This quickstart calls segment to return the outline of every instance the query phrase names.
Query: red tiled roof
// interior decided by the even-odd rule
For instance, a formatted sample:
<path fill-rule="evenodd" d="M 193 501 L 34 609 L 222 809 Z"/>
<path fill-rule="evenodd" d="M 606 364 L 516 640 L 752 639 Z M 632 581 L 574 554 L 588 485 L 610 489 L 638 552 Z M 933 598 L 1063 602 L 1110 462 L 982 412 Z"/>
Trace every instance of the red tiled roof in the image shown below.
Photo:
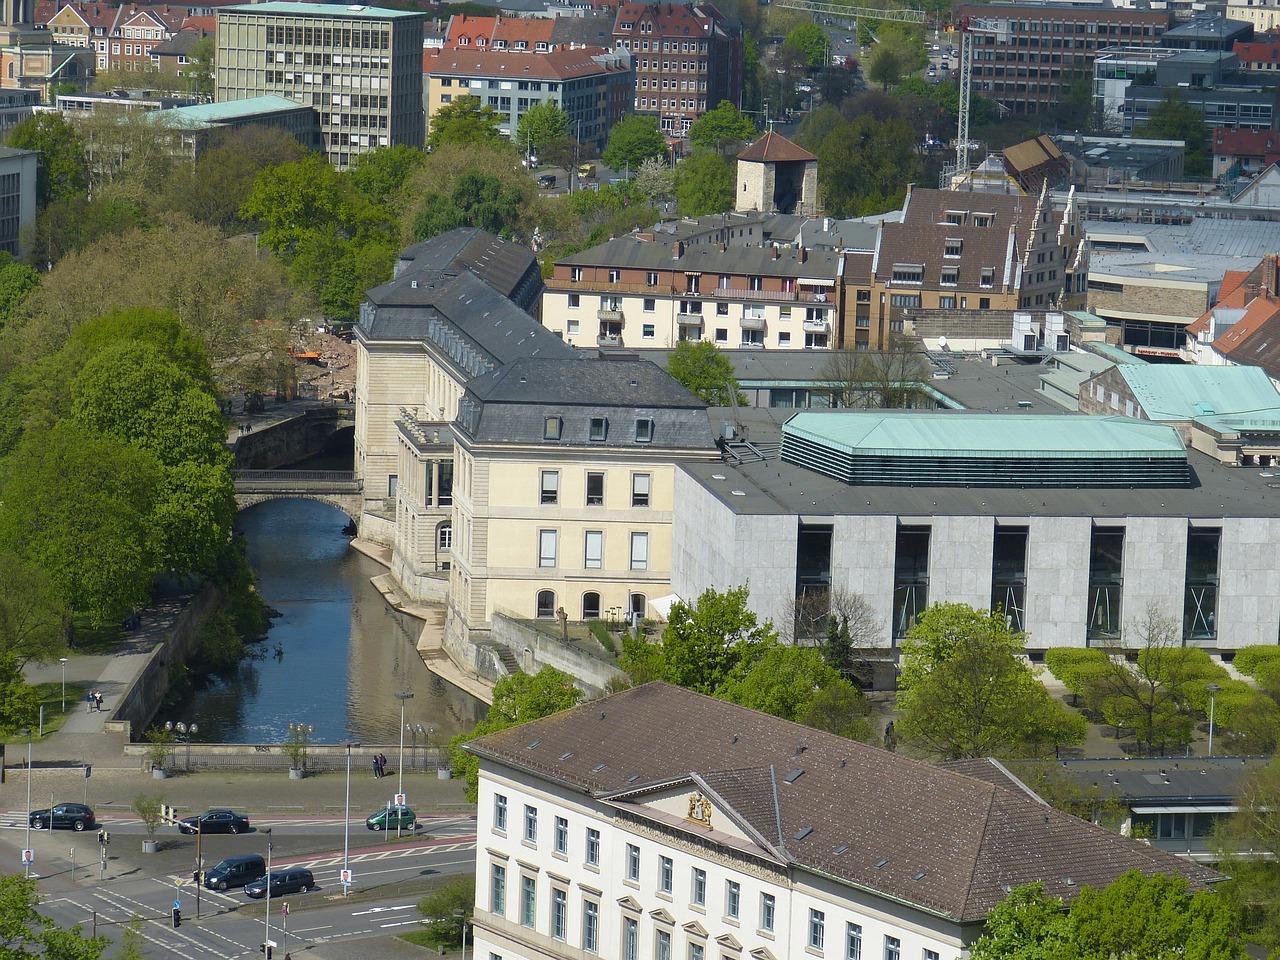
<path fill-rule="evenodd" d="M 779 134 L 769 131 L 739 154 L 737 159 L 756 162 L 816 161 L 816 156 Z"/>
<path fill-rule="evenodd" d="M 1268 165 L 1280 158 L 1280 134 L 1271 130 L 1249 130 L 1230 128 L 1215 128 L 1212 133 L 1211 142 L 1212 153 L 1216 156 L 1236 156 L 1243 155 L 1264 157 Z"/>
<path fill-rule="evenodd" d="M 1250 42 L 1237 42 L 1233 45 L 1232 52 L 1237 56 L 1242 68 L 1248 69 L 1250 63 L 1259 62 L 1280 62 L 1280 37 L 1273 36 L 1269 39 L 1267 34 L 1259 34 L 1257 40 Z"/>
<path fill-rule="evenodd" d="M 216 35 L 216 16 L 188 16 L 182 21 L 181 30 L 203 30 L 208 35 L 212 36 Z"/>
<path fill-rule="evenodd" d="M 532 52 L 538 43 L 550 44 L 554 25 L 553 18 L 484 17 L 478 16 L 457 15 L 450 19 L 444 45 L 446 49 L 465 48 L 473 47 L 483 49 L 495 48 L 497 41 L 502 41 L 506 49 L 514 49 L 517 41 L 524 41 Z M 460 43 L 463 38 L 467 40 L 466 44 Z"/>
<path fill-rule="evenodd" d="M 563 49 L 547 53 L 533 53 L 463 49 L 423 50 L 423 72 L 431 75 L 477 77 L 495 77 L 508 76 L 514 79 L 528 79 L 567 80 L 614 72 L 624 68 L 603 66 L 591 58 L 610 52 L 598 47 L 583 47 L 570 50 Z"/>
<path fill-rule="evenodd" d="M 1242 318 L 1223 334 L 1215 339 L 1213 346 L 1216 351 L 1227 357 L 1231 357 L 1236 351 L 1241 351 L 1240 364 L 1257 365 L 1253 359 L 1248 357 L 1247 342 L 1266 324 L 1280 313 L 1280 303 L 1260 295 L 1249 303 Z"/>

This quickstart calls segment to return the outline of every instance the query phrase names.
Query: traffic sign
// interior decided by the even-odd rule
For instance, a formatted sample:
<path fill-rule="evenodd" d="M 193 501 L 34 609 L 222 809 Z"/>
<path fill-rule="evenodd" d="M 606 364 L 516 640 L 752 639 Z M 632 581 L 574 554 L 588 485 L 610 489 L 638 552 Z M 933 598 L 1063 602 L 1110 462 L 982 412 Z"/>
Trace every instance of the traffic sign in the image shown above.
<path fill-rule="evenodd" d="M 394 795 L 393 805 L 398 806 L 406 806 L 406 794 L 399 793 Z"/>
<path fill-rule="evenodd" d="M 344 885 L 349 885 L 353 883 L 353 872 L 349 869 L 340 870 L 340 883 Z"/>

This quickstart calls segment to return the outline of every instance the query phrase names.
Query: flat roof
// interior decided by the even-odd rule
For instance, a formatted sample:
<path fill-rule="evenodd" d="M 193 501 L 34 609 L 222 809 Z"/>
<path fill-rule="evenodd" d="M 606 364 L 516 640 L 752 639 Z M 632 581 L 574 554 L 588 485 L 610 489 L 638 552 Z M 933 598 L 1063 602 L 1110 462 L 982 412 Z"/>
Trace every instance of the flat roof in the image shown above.
<path fill-rule="evenodd" d="M 145 116 L 153 122 L 162 123 L 174 126 L 192 126 L 196 127 L 263 114 L 280 113 L 302 109 L 312 109 L 307 105 L 278 95 L 265 95 L 250 98 L 194 105 L 151 112 Z"/>
<path fill-rule="evenodd" d="M 355 4 L 349 5 L 329 3 L 290 2 L 290 0 L 268 0 L 264 2 L 218 8 L 217 12 L 248 14 L 270 14 L 291 16 L 336 17 L 374 19 L 425 19 L 426 13 Z"/>

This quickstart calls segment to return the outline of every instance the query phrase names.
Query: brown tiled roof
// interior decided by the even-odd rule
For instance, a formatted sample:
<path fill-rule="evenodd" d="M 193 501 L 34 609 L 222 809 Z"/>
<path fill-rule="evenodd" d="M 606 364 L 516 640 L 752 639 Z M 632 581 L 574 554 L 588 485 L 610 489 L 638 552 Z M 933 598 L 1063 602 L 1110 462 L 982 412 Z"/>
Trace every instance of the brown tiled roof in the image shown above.
<path fill-rule="evenodd" d="M 816 161 L 816 156 L 778 133 L 770 131 L 749 146 L 736 159 L 755 162 Z"/>
<path fill-rule="evenodd" d="M 1046 162 L 1057 162 L 1062 160 L 1062 153 L 1047 135 L 1041 135 L 1032 139 L 1004 148 L 1003 153 L 1006 164 L 1019 173 L 1029 171 Z"/>
<path fill-rule="evenodd" d="M 1216 338 L 1213 345 L 1216 351 L 1242 365 L 1262 366 L 1259 355 L 1272 340 L 1280 349 L 1280 339 L 1275 335 L 1280 332 L 1273 322 L 1280 311 L 1280 303 L 1264 296 L 1257 296 L 1245 308 L 1245 314 L 1223 334 Z"/>
<path fill-rule="evenodd" d="M 1187 877 L 1195 890 L 1221 878 L 1214 871 L 1077 819 L 1021 792 L 665 684 L 652 683 L 471 742 L 468 748 L 484 759 L 528 772 L 645 817 L 645 795 L 685 783 L 705 791 L 716 807 L 756 839 L 756 855 L 822 873 L 957 922 L 978 922 L 1017 885 L 1041 880 L 1049 894 L 1070 899 L 1084 886 L 1103 887 L 1130 869 Z"/>
<path fill-rule="evenodd" d="M 538 42 L 550 44 L 554 26 L 554 18 L 530 18 L 471 16 L 465 15 L 454 15 L 450 20 L 445 45 L 446 50 L 459 48 L 461 39 L 467 37 L 467 47 L 491 48 L 497 40 L 504 40 L 507 48 L 514 48 L 516 42 L 523 39 L 531 52 Z"/>
<path fill-rule="evenodd" d="M 1230 128 L 1214 128 L 1211 140 L 1211 151 L 1216 156 L 1261 156 L 1268 165 L 1280 158 L 1280 134 L 1271 130 L 1249 130 Z"/>
<path fill-rule="evenodd" d="M 1197 336 L 1208 328 L 1215 310 L 1220 308 L 1241 309 L 1246 307 L 1251 295 L 1245 286 L 1245 282 L 1251 275 L 1250 271 L 1228 271 L 1224 273 L 1223 280 L 1219 288 L 1217 298 L 1212 307 L 1199 318 L 1186 326 L 1185 330 L 1189 334 Z"/>
<path fill-rule="evenodd" d="M 425 73 L 442 76 L 483 77 L 509 77 L 515 80 L 530 79 L 567 80 L 617 72 L 624 68 L 604 66 L 591 58 L 609 53 L 602 48 L 584 47 L 570 50 L 564 49 L 546 53 L 534 53 L 464 49 L 424 50 L 423 69 Z"/>

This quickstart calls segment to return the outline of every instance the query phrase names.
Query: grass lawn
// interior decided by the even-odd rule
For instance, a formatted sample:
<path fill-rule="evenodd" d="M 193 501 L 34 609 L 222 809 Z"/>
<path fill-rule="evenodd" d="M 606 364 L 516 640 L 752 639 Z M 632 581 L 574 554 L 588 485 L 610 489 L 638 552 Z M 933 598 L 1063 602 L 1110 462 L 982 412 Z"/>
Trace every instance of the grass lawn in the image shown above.
<path fill-rule="evenodd" d="M 48 736 L 60 728 L 69 714 L 77 709 L 83 709 L 83 698 L 87 687 L 81 684 L 68 682 L 66 686 L 66 712 L 62 712 L 62 683 L 56 680 L 34 685 L 37 707 L 43 706 L 43 734 Z M 2 741 L 8 744 L 21 744 L 26 742 L 26 738 L 15 733 Z M 34 726 L 33 733 L 39 734 L 39 726 Z"/>

